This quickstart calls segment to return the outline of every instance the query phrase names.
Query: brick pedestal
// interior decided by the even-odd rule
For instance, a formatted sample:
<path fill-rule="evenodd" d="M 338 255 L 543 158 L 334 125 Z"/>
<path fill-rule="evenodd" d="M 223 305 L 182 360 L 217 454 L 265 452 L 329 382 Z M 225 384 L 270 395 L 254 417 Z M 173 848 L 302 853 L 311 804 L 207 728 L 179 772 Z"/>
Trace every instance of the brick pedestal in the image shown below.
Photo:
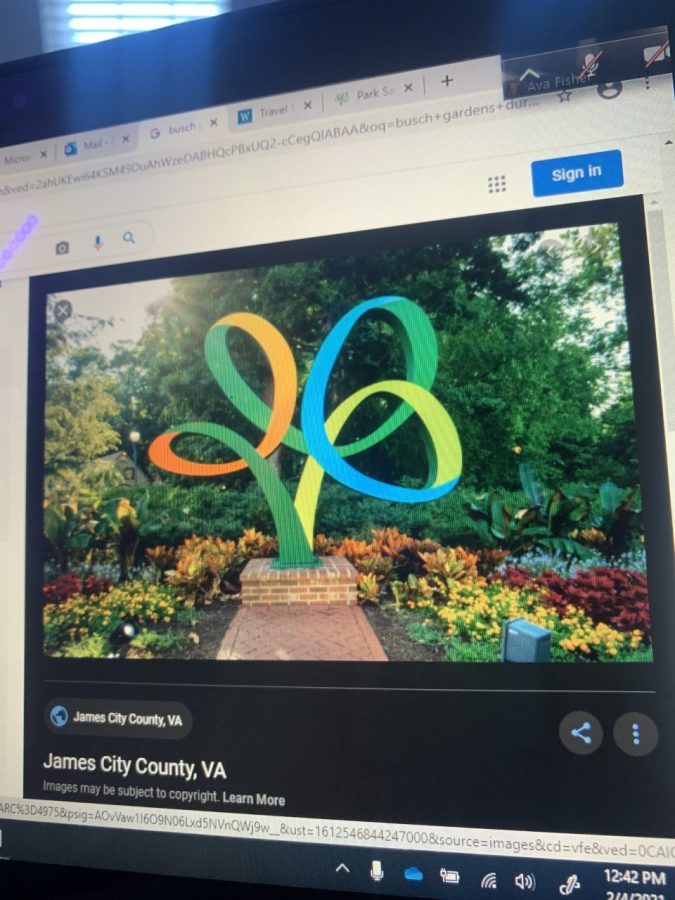
<path fill-rule="evenodd" d="M 242 602 L 243 606 L 287 604 L 357 605 L 357 571 L 345 557 L 321 557 L 322 566 L 314 568 L 272 568 L 272 559 L 254 559 L 249 561 L 241 574 Z"/>

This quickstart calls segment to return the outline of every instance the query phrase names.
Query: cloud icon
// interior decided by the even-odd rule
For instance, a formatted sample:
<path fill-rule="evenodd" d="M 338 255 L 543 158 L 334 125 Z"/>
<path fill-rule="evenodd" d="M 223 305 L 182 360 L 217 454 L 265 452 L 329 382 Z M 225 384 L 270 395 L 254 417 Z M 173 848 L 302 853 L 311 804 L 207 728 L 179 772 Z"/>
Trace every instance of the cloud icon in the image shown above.
<path fill-rule="evenodd" d="M 416 867 L 412 866 L 405 869 L 404 874 L 405 879 L 409 881 L 423 881 L 424 877 L 423 873 Z"/>

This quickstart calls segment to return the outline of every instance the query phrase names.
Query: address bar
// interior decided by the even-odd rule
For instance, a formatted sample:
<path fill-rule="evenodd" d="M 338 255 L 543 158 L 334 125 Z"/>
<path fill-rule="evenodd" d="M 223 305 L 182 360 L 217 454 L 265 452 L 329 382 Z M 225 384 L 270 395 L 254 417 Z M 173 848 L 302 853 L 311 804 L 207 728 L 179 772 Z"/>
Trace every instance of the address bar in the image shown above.
<path fill-rule="evenodd" d="M 274 152 L 303 150 L 322 145 L 333 146 L 345 141 L 354 141 L 404 132 L 417 132 L 427 129 L 440 129 L 472 124 L 474 120 L 510 116 L 529 108 L 533 110 L 540 102 L 525 98 L 504 102 L 492 92 L 461 106 L 434 103 L 419 107 L 390 110 L 377 116 L 347 121 L 341 119 L 330 124 L 318 124 L 283 133 L 259 133 L 254 137 L 232 141 L 198 145 L 98 164 L 93 164 L 57 174 L 38 173 L 28 179 L 0 184 L 0 198 L 21 198 L 37 192 L 88 186 L 131 176 L 155 174 L 208 164 L 221 164 L 255 155 L 266 155 Z"/>

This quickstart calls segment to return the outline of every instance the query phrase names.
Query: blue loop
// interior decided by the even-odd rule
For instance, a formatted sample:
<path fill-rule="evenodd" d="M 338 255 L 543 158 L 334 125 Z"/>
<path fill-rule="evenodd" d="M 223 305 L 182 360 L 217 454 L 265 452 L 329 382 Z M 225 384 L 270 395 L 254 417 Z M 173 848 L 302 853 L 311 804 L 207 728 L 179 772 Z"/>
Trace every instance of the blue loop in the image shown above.
<path fill-rule="evenodd" d="M 437 485 L 415 489 L 386 483 L 363 474 L 348 463 L 328 437 L 325 428 L 325 398 L 331 373 L 344 344 L 352 329 L 361 317 L 374 310 L 388 311 L 398 318 L 397 305 L 415 306 L 408 299 L 395 296 L 386 296 L 363 302 L 343 316 L 330 332 L 316 356 L 308 377 L 304 392 L 301 409 L 301 429 L 310 453 L 326 473 L 345 486 L 364 494 L 380 499 L 404 503 L 420 503 L 438 499 L 452 490 L 459 481 L 458 477 Z M 408 334 L 412 355 L 420 359 L 427 353 L 435 359 L 436 351 L 435 340 L 429 320 L 424 316 L 427 326 L 422 334 Z M 424 346 L 430 333 L 435 342 L 431 348 Z M 428 378 L 422 378 L 420 386 L 429 388 Z M 405 419 L 415 411 L 410 408 Z M 431 382 L 435 372 L 434 364 Z"/>

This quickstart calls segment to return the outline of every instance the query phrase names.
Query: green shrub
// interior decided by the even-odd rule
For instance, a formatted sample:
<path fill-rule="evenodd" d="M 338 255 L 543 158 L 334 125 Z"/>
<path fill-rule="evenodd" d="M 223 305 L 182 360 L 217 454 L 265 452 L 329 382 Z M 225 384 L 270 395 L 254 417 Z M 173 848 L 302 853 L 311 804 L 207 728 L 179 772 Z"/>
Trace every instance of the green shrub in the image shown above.
<path fill-rule="evenodd" d="M 67 658 L 106 658 L 110 652 L 110 648 L 104 635 L 100 634 L 94 634 L 88 636 L 77 642 L 65 644 L 61 650 L 52 655 Z"/>
<path fill-rule="evenodd" d="M 150 654 L 163 653 L 173 650 L 183 651 L 189 643 L 187 636 L 170 630 L 160 633 L 153 631 L 143 630 L 130 642 L 130 646 L 145 651 Z"/>
<path fill-rule="evenodd" d="M 504 507 L 518 511 L 532 504 L 524 490 L 505 490 L 496 485 L 474 489 L 461 482 L 453 491 L 438 500 L 420 504 L 398 504 L 358 494 L 326 477 L 320 493 L 314 530 L 339 540 L 346 538 L 370 540 L 373 530 L 392 527 L 415 538 L 433 540 L 447 546 L 459 545 L 473 549 L 499 545 L 482 523 L 474 520 L 465 512 L 467 504 L 481 504 L 489 494 L 498 492 Z M 140 526 L 140 550 L 163 545 L 176 547 L 195 534 L 217 536 L 224 540 L 237 540 L 246 529 L 254 529 L 265 534 L 275 534 L 274 522 L 263 493 L 254 481 L 242 489 L 215 481 L 188 486 L 169 483 L 153 483 L 140 488 L 126 488 L 125 493 L 135 505 L 145 493 L 148 501 Z M 580 483 L 560 483 L 559 488 L 567 497 L 588 499 L 591 509 L 589 517 L 590 522 L 601 521 L 606 512 L 601 501 L 600 486 Z M 553 491 L 542 488 L 544 509 L 551 499 Z M 287 488 L 293 496 L 297 484 L 288 480 Z M 639 509 L 639 494 L 635 493 L 632 510 Z M 121 495 L 118 490 L 110 492 L 108 499 Z M 408 486 L 419 487 L 419 483 L 411 481 Z"/>
<path fill-rule="evenodd" d="M 137 489 L 127 489 L 126 493 L 133 499 L 147 492 L 147 506 L 140 530 L 140 541 L 143 549 L 160 545 L 178 545 L 194 534 L 203 535 L 216 535 L 226 540 L 235 539 L 248 529 L 253 528 L 266 534 L 273 533 L 274 528 L 272 516 L 264 496 L 257 484 L 253 483 L 244 490 L 228 489 L 227 485 L 220 483 L 196 484 L 190 487 L 165 483 L 153 483 Z"/>

